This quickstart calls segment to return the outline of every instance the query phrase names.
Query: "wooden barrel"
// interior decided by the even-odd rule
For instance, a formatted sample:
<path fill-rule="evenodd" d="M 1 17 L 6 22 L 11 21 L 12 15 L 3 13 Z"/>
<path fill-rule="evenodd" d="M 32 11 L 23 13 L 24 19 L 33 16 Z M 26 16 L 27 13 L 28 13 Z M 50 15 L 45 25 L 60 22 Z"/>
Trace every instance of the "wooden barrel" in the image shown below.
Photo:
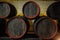
<path fill-rule="evenodd" d="M 59 2 L 55 2 L 50 5 L 47 10 L 47 16 L 52 18 L 55 19 L 60 19 L 60 0 Z"/>
<path fill-rule="evenodd" d="M 0 2 L 0 18 L 10 18 L 16 15 L 17 12 L 15 7 L 13 7 L 15 6 L 11 4 L 6 2 Z"/>
<path fill-rule="evenodd" d="M 39 19 L 34 22 L 34 30 L 35 34 L 37 34 L 39 38 L 46 39 L 50 39 L 54 37 L 56 35 L 57 31 L 57 25 L 51 18 L 47 17 L 40 17 Z"/>
<path fill-rule="evenodd" d="M 6 29 L 6 33 L 8 34 L 9 38 L 20 38 L 24 36 L 29 28 L 28 29 L 29 25 L 29 24 L 27 20 L 27 18 L 25 21 L 23 17 L 14 17 L 12 18 L 8 21 Z"/>
<path fill-rule="evenodd" d="M 23 7 L 23 13 L 25 17 L 29 19 L 33 19 L 37 17 L 40 13 L 40 9 L 39 5 L 35 2 L 31 1 L 29 1 L 25 3 Z"/>

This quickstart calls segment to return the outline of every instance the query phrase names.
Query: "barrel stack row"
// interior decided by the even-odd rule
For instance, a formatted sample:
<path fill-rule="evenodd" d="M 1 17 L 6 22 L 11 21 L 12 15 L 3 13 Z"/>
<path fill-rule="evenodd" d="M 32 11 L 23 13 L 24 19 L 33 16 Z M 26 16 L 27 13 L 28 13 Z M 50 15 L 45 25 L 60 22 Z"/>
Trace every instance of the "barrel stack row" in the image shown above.
<path fill-rule="evenodd" d="M 14 5 L 11 4 L 6 2 L 0 2 L 0 37 L 5 37 L 6 36 L 10 38 L 21 38 L 27 33 L 30 26 L 28 19 L 29 20 L 34 20 L 33 24 L 32 28 L 33 26 L 34 33 L 39 37 L 37 38 L 45 39 L 49 39 L 54 38 L 57 33 L 60 33 L 60 10 L 59 12 L 60 8 L 60 2 L 55 2 L 53 3 L 48 7 L 46 12 L 47 16 L 39 16 L 40 12 L 40 10 L 41 10 L 39 6 L 36 2 L 32 1 L 30 1 L 26 2 L 23 6 L 23 7 L 22 11 L 24 16 L 16 16 L 17 12 L 16 7 L 15 9 Z M 53 20 L 57 20 L 57 24 L 55 21 Z M 8 20 L 9 21 L 6 20 L 7 18 Z M 44 10 L 43 9 L 43 11 L 44 11 Z"/>

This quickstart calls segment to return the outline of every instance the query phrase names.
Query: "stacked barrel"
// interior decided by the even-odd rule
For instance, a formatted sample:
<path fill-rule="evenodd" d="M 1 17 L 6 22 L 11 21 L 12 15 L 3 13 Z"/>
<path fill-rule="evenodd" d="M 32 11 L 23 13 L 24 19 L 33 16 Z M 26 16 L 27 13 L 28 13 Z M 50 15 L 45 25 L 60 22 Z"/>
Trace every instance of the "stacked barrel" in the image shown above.
<path fill-rule="evenodd" d="M 17 12 L 16 8 L 14 7 L 15 6 L 7 2 L 0 2 L 0 37 L 4 37 L 15 38 L 21 38 L 26 32 L 28 28 L 28 24 L 27 26 L 28 23 L 24 17 L 23 17 L 18 16 L 20 17 L 16 16 Z"/>
<path fill-rule="evenodd" d="M 0 2 L 0 37 L 2 37 L 9 36 L 5 33 L 6 27 L 7 22 L 6 19 L 10 19 L 11 17 L 15 16 L 17 11 L 16 12 L 16 8 L 11 4 L 6 2 Z"/>
<path fill-rule="evenodd" d="M 47 10 L 47 16 L 55 20 L 56 20 L 57 26 L 57 34 L 54 36 L 57 36 L 52 39 L 57 40 L 58 40 L 59 37 L 56 37 L 59 35 L 60 37 L 60 10 L 59 12 L 60 8 L 60 1 L 56 2 L 55 2 L 50 5 Z"/>
<path fill-rule="evenodd" d="M 57 24 L 52 17 L 49 16 L 50 15 L 46 16 L 39 16 L 40 12 L 40 8 L 38 4 L 36 2 L 30 1 L 26 3 L 25 3 L 23 7 L 23 13 L 25 17 L 26 18 L 32 20 L 33 20 L 35 21 L 31 23 L 33 23 L 33 26 L 32 26 L 34 34 L 35 34 L 39 37 L 37 38 L 45 39 L 48 40 L 46 39 L 50 39 L 54 37 L 55 37 L 56 33 L 57 35 L 57 31 L 58 29 Z M 51 11 L 48 13 L 48 11 L 49 10 L 51 9 L 48 8 L 47 12 L 48 15 L 50 13 L 51 14 L 53 14 L 52 16 L 54 15 L 52 11 L 52 13 L 51 12 Z M 56 12 L 55 11 L 55 13 L 56 13 Z M 54 16 L 54 18 L 55 18 L 55 17 Z"/>
<path fill-rule="evenodd" d="M 36 2 L 32 1 L 30 1 L 26 2 L 23 6 L 22 10 L 23 14 L 23 16 L 16 16 L 17 12 L 16 8 L 14 7 L 15 6 L 7 2 L 0 2 L 0 27 L 1 25 L 0 30 L 0 37 L 5 37 L 14 38 L 18 39 L 16 38 L 23 38 L 21 37 L 26 36 L 27 32 L 30 32 L 28 31 L 32 32 L 33 31 L 34 33 L 37 37 L 42 39 L 43 40 L 43 39 L 46 40 L 53 39 L 56 35 L 56 34 L 60 33 L 60 28 L 59 30 L 60 26 L 59 28 L 60 24 L 60 10 L 59 12 L 60 8 L 60 2 L 55 2 L 51 4 L 48 8 L 46 14 L 48 15 L 46 16 L 39 16 L 40 12 L 40 8 L 38 4 Z M 33 22 L 32 23 L 32 24 L 31 26 L 29 21 Z M 57 23 L 53 20 L 58 20 Z M 33 30 L 29 30 L 32 26 L 32 28 Z M 34 22 L 31 21 L 34 20 Z"/>
<path fill-rule="evenodd" d="M 23 13 L 25 17 L 29 19 L 33 19 L 38 17 L 40 12 L 40 9 L 38 4 L 32 1 L 28 1 L 30 2 L 25 3 L 23 7 Z"/>
<path fill-rule="evenodd" d="M 19 16 L 19 17 L 14 17 L 9 20 L 7 24 L 6 32 L 9 35 L 10 38 L 20 38 L 25 35 L 24 34 L 26 34 L 28 27 L 29 24 L 28 24 L 28 21 L 25 21 L 25 19 L 22 17 Z M 28 25 L 27 25 L 28 24 Z"/>

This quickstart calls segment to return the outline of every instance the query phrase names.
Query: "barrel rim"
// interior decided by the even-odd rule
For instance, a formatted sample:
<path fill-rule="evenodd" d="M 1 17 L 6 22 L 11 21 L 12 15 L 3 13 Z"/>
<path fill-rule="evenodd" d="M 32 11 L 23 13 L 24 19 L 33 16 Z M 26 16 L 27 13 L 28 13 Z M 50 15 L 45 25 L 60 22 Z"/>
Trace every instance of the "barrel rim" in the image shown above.
<path fill-rule="evenodd" d="M 8 22 L 8 23 L 12 20 L 16 18 L 19 20 L 20 20 L 20 18 L 23 23 L 25 27 L 25 29 L 23 33 L 24 34 L 22 34 L 19 36 L 13 36 L 8 30 L 8 29 L 7 27 L 6 30 L 6 34 L 8 34 L 9 38 L 20 38 L 25 35 L 27 31 L 27 27 L 25 26 L 27 26 L 25 22 L 22 18 L 16 17 L 11 18 Z M 8 28 L 8 24 L 7 26 Z"/>
<path fill-rule="evenodd" d="M 22 10 L 25 17 L 31 19 L 36 18 L 40 13 L 40 8 L 38 4 L 35 2 L 33 1 L 30 1 L 26 2 L 23 6 L 23 10 Z M 36 5 L 37 9 L 37 11 L 36 15 L 32 16 L 28 16 L 24 13 L 24 9 L 25 7 L 28 3 L 32 3 Z"/>
<path fill-rule="evenodd" d="M 59 3 L 60 3 L 60 1 L 56 1 L 58 2 L 55 2 L 48 6 L 46 13 L 47 15 L 48 16 L 54 19 L 59 19 L 60 17 L 55 17 L 55 14 L 54 17 L 50 15 L 53 14 L 51 13 L 50 12 L 52 7 Z M 53 13 L 54 14 L 54 11 Z"/>
<path fill-rule="evenodd" d="M 35 31 L 34 31 L 36 35 L 40 38 L 42 38 L 42 39 L 50 39 L 53 38 L 57 33 L 58 30 L 57 30 L 58 28 L 57 28 L 57 25 L 55 21 L 53 21 L 54 20 L 48 17 L 42 17 L 42 18 L 39 18 L 39 20 L 34 23 L 34 29 Z M 49 20 L 51 20 L 54 24 L 55 25 L 55 28 L 56 29 L 54 33 L 51 33 L 51 36 L 47 38 L 42 37 L 41 35 L 37 34 L 36 30 L 37 24 L 39 21 L 45 19 L 45 18 L 49 18 Z M 54 33 L 56 33 L 54 34 Z"/>
<path fill-rule="evenodd" d="M 4 18 L 8 16 L 10 13 L 10 7 L 8 2 L 0 2 L 0 4 L 4 4 L 3 3 L 8 5 L 9 7 L 9 14 L 6 16 L 0 16 L 0 18 Z"/>

